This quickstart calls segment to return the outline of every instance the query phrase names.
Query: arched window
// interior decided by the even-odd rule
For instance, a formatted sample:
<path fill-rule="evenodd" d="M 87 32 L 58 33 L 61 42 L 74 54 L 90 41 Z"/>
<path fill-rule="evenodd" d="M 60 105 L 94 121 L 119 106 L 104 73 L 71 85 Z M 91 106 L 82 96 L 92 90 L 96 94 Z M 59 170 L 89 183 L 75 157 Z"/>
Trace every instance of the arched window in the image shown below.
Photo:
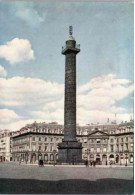
<path fill-rule="evenodd" d="M 102 159 L 105 163 L 107 160 L 107 156 L 105 154 L 102 156 Z"/>
<path fill-rule="evenodd" d="M 54 155 L 52 153 L 50 156 L 50 161 L 54 161 Z"/>
<path fill-rule="evenodd" d="M 36 161 L 36 154 L 34 153 L 33 152 L 32 157 L 31 159 L 33 163 Z"/>
<path fill-rule="evenodd" d="M 44 161 L 48 161 L 48 154 L 45 154 L 44 157 Z"/>
<path fill-rule="evenodd" d="M 108 157 L 112 160 L 114 160 L 114 155 L 112 154 Z"/>

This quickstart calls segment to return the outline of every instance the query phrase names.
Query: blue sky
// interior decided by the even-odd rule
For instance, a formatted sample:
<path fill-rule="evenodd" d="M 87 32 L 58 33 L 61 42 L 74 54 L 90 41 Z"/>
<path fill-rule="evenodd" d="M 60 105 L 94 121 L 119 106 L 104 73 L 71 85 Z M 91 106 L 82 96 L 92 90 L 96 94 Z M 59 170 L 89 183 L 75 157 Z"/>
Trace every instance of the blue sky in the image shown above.
<path fill-rule="evenodd" d="M 78 97 L 78 123 L 82 124 L 94 122 L 106 122 L 107 117 L 114 121 L 114 113 L 117 113 L 119 122 L 122 120 L 129 120 L 132 113 L 133 103 L 133 11 L 133 4 L 126 2 L 122 3 L 96 2 L 50 2 L 16 2 L 8 2 L 0 1 L 0 56 L 1 76 L 2 78 L 0 86 L 3 92 L 2 97 L 2 102 L 0 105 L 2 116 L 9 115 L 9 120 L 2 119 L 0 128 L 11 127 L 16 124 L 16 129 L 25 123 L 34 120 L 41 120 L 49 122 L 55 120 L 62 124 L 63 118 L 63 94 L 65 60 L 61 53 L 61 49 L 68 37 L 68 29 L 69 25 L 73 25 L 73 35 L 78 43 L 81 45 L 81 51 L 77 56 L 77 75 Z M 37 90 L 34 98 L 35 103 L 31 104 L 34 85 Z M 90 104 L 97 105 L 94 107 L 87 107 L 83 102 Z M 26 83 L 29 90 L 24 90 Z M 101 118 L 97 117 L 98 113 L 103 116 Z M 108 95 L 109 91 L 111 96 L 115 96 L 115 98 Z M 95 85 L 95 82 L 102 85 Z M 109 85 L 106 88 L 106 81 Z M 99 93 L 94 93 L 97 89 Z M 60 107 L 55 107 L 56 103 Z M 34 84 L 38 82 L 41 84 Z M 94 89 L 92 80 L 94 82 Z M 43 91 L 44 94 L 40 96 Z"/>

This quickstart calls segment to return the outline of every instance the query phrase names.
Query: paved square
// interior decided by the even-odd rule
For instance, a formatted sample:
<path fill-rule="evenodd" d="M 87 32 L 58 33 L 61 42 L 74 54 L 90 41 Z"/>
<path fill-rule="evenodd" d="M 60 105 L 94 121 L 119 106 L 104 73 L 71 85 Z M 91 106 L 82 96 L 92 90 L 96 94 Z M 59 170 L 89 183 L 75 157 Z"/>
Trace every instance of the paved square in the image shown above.
<path fill-rule="evenodd" d="M 23 194 L 33 193 L 34 194 L 50 194 L 48 193 L 57 194 L 133 194 L 133 168 L 129 167 L 105 168 L 89 167 L 91 168 L 81 167 L 67 167 L 49 166 L 41 167 L 29 165 L 20 165 L 12 163 L 4 163 L 6 164 L 0 163 L 0 193 Z"/>

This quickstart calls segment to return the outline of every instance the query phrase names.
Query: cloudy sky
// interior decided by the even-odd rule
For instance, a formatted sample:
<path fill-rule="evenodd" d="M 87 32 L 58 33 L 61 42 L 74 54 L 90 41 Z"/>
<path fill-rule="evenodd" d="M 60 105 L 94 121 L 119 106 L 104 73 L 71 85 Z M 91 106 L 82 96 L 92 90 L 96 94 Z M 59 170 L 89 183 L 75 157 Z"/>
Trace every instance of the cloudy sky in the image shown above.
<path fill-rule="evenodd" d="M 63 125 L 63 118 L 64 112 L 63 108 L 65 59 L 61 53 L 61 49 L 68 37 L 68 29 L 69 25 L 73 25 L 73 35 L 78 43 L 81 45 L 81 51 L 77 56 L 77 122 L 81 125 L 98 122 L 105 123 L 108 117 L 113 122 L 116 116 L 117 122 L 126 121 L 130 120 L 133 110 L 133 3 L 113 3 L 71 2 L 49 2 L 19 2 L 15 1 L 11 2 L 0 1 L 0 94 L 0 129 L 7 128 L 11 130 L 16 130 L 28 123 L 35 121 L 43 121 L 47 122 L 56 121 Z"/>

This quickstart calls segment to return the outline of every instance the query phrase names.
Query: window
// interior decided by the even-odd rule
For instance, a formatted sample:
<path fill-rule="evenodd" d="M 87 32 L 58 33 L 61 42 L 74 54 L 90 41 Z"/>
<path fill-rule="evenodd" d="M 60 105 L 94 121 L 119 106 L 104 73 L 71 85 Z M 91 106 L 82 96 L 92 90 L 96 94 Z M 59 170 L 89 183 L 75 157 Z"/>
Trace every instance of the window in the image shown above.
<path fill-rule="evenodd" d="M 41 137 L 39 137 L 39 141 L 41 141 Z"/>
<path fill-rule="evenodd" d="M 45 144 L 45 150 L 46 152 L 48 148 Z"/>
<path fill-rule="evenodd" d="M 123 143 L 121 146 L 121 150 L 123 153 Z"/>
<path fill-rule="evenodd" d="M 128 141 L 128 137 L 126 137 L 126 141 Z"/>
<path fill-rule="evenodd" d="M 94 148 L 91 148 L 91 152 L 94 152 Z"/>
<path fill-rule="evenodd" d="M 47 137 L 45 137 L 45 141 L 47 141 Z"/>
<path fill-rule="evenodd" d="M 117 137 L 117 143 L 119 143 L 119 139 Z"/>
<path fill-rule="evenodd" d="M 50 141 L 53 142 L 53 138 L 50 138 Z"/>
<path fill-rule="evenodd" d="M 35 137 L 34 138 L 33 136 L 32 141 L 35 141 Z"/>
<path fill-rule="evenodd" d="M 123 138 L 121 138 L 121 142 L 123 142 Z"/>
<path fill-rule="evenodd" d="M 35 151 L 36 150 L 36 146 L 34 144 L 32 150 Z"/>
<path fill-rule="evenodd" d="M 119 152 L 119 145 L 116 145 L 116 152 Z"/>
<path fill-rule="evenodd" d="M 125 149 L 128 150 L 128 144 L 126 142 L 125 147 Z"/>
<path fill-rule="evenodd" d="M 53 151 L 53 146 L 50 146 L 50 151 Z"/>
<path fill-rule="evenodd" d="M 132 153 L 133 151 L 133 144 L 130 144 L 131 150 Z"/>
<path fill-rule="evenodd" d="M 54 159 L 54 155 L 52 153 L 50 156 L 50 160 L 53 161 Z"/>
<path fill-rule="evenodd" d="M 103 148 L 103 152 L 107 152 L 107 148 Z"/>
<path fill-rule="evenodd" d="M 95 140 L 98 142 L 96 143 L 100 143 L 100 139 Z"/>
<path fill-rule="evenodd" d="M 97 152 L 99 153 L 100 152 L 100 148 L 97 148 Z"/>
<path fill-rule="evenodd" d="M 113 145 L 110 146 L 111 152 L 113 152 Z"/>
<path fill-rule="evenodd" d="M 113 143 L 113 139 L 111 139 L 110 142 Z"/>
<path fill-rule="evenodd" d="M 41 146 L 39 146 L 39 152 L 41 150 Z"/>
<path fill-rule="evenodd" d="M 48 161 L 48 155 L 46 153 L 44 156 L 44 160 L 47 161 Z"/>

